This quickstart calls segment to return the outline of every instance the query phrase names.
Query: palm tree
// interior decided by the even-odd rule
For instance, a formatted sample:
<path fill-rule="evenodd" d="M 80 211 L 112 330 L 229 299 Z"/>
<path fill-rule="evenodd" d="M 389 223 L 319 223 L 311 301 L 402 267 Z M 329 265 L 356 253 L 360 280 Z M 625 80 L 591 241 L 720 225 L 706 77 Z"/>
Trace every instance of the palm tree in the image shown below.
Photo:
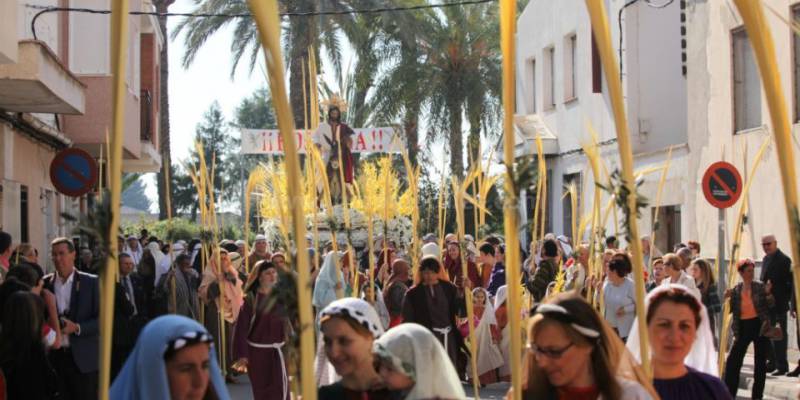
<path fill-rule="evenodd" d="M 389 115 L 403 114 L 403 124 L 406 132 L 415 134 L 420 112 L 425 110 L 431 128 L 430 139 L 447 138 L 450 155 L 450 168 L 452 175 L 462 177 L 464 173 L 464 147 L 462 122 L 466 112 L 470 126 L 472 159 L 479 160 L 478 150 L 481 132 L 489 133 L 498 119 L 500 84 L 499 26 L 495 4 L 444 7 L 437 12 L 419 13 L 412 33 L 400 28 L 388 33 L 394 37 L 396 53 L 387 52 L 388 57 L 399 57 L 399 61 L 384 75 L 376 90 L 377 109 Z"/>
<path fill-rule="evenodd" d="M 287 47 L 284 52 L 290 73 L 290 102 L 294 111 L 296 126 L 303 126 L 303 95 L 302 72 L 307 63 L 309 47 L 318 53 L 324 48 L 337 75 L 341 75 L 342 61 L 340 32 L 344 32 L 347 37 L 359 31 L 356 16 L 349 14 L 338 15 L 294 16 L 284 19 L 284 41 Z M 231 47 L 233 62 L 231 73 L 232 77 L 244 54 L 249 54 L 249 66 L 251 73 L 259 59 L 260 44 L 256 27 L 251 18 L 209 17 L 211 18 L 189 18 L 181 22 L 172 34 L 173 39 L 182 32 L 186 32 L 186 51 L 182 60 L 184 67 L 191 65 L 197 53 L 208 38 L 230 22 L 235 25 Z M 280 0 L 280 12 L 309 12 L 350 10 L 356 7 L 372 6 L 392 2 L 375 0 Z M 241 14 L 250 12 L 245 0 L 197 0 L 197 6 L 192 12 L 197 13 L 230 14 Z"/>
<path fill-rule="evenodd" d="M 426 84 L 428 73 L 423 62 L 423 54 L 418 45 L 424 36 L 430 33 L 430 22 L 434 16 L 432 10 L 420 10 L 410 13 L 398 13 L 382 20 L 381 28 L 382 34 L 374 50 L 385 70 L 375 85 L 374 94 L 369 101 L 373 104 L 375 116 L 379 123 L 400 119 L 406 138 L 409 157 L 414 166 L 418 163 L 419 143 L 418 127 L 423 107 L 429 93 Z M 425 4 L 427 0 L 408 0 L 403 5 L 410 6 Z"/>
<path fill-rule="evenodd" d="M 160 95 L 159 102 L 159 149 L 161 156 L 162 168 L 157 177 L 157 181 L 159 204 L 159 219 L 164 220 L 170 215 L 174 215 L 175 206 L 171 204 L 169 206 L 170 210 L 168 213 L 167 197 L 167 193 L 172 186 L 172 179 L 167 183 L 167 178 L 173 176 L 173 170 L 171 162 L 171 148 L 169 115 L 169 64 L 168 47 L 169 41 L 165 40 L 160 52 L 160 85 L 159 89 Z M 168 7 L 176 0 L 154 0 L 153 3 L 156 8 L 156 11 L 162 14 L 158 19 L 160 29 L 165 36 L 167 32 L 167 16 L 162 16 L 168 11 Z"/>

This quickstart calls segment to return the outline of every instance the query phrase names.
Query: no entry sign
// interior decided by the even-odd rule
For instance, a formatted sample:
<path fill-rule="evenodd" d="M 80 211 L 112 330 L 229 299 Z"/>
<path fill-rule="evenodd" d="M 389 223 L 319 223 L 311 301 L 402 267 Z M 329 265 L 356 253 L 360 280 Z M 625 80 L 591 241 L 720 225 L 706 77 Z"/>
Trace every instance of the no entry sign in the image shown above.
<path fill-rule="evenodd" d="M 741 176 L 735 166 L 726 162 L 716 162 L 709 167 L 704 174 L 702 184 L 703 192 L 706 199 L 712 206 L 721 209 L 729 208 L 737 202 L 742 192 L 742 181 Z"/>
<path fill-rule="evenodd" d="M 76 148 L 69 148 L 58 153 L 50 164 L 50 177 L 51 181 L 57 190 L 66 195 L 74 197 L 79 197 L 91 191 L 94 187 L 97 181 L 98 175 L 98 169 L 96 161 L 90 154 L 83 150 Z"/>

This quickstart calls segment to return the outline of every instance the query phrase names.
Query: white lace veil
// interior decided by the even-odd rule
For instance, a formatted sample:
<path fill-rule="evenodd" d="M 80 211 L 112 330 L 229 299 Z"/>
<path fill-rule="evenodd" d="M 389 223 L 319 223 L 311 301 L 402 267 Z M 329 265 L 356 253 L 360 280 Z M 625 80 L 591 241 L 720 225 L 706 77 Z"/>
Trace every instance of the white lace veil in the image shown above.
<path fill-rule="evenodd" d="M 652 290 L 647 296 L 645 300 L 645 309 L 647 309 L 652 299 L 659 294 L 672 289 L 679 289 L 691 295 L 697 301 L 700 306 L 700 312 L 701 320 L 699 325 L 696 330 L 696 337 L 691 349 L 684 361 L 685 365 L 701 372 L 717 377 L 718 375 L 717 358 L 717 351 L 715 350 L 714 341 L 706 308 L 703 304 L 701 299 L 690 289 L 683 285 L 678 284 L 660 285 Z M 637 327 L 639 315 L 633 322 L 633 327 L 627 341 L 626 346 L 636 360 L 641 362 L 640 343 L 640 339 Z M 652 346 L 648 346 L 651 350 L 651 359 L 652 357 Z"/>
<path fill-rule="evenodd" d="M 489 294 L 487 290 L 481 287 L 477 287 L 472 290 L 473 299 L 478 292 L 482 292 L 485 298 L 484 303 L 484 311 L 483 315 L 480 320 L 482 324 L 483 323 L 490 325 L 496 325 L 495 309 Z"/>
<path fill-rule="evenodd" d="M 495 310 L 497 309 L 505 303 L 507 299 L 508 295 L 508 289 L 507 285 L 502 285 L 504 286 L 499 287 L 496 293 L 496 295 L 494 301 L 494 306 Z"/>
<path fill-rule="evenodd" d="M 445 350 L 436 337 L 426 327 L 413 323 L 403 323 L 391 329 L 376 340 L 373 346 L 373 352 L 382 359 L 392 363 L 394 369 L 407 375 L 413 379 L 415 383 L 405 399 L 464 399 L 466 396 L 457 373 Z"/>

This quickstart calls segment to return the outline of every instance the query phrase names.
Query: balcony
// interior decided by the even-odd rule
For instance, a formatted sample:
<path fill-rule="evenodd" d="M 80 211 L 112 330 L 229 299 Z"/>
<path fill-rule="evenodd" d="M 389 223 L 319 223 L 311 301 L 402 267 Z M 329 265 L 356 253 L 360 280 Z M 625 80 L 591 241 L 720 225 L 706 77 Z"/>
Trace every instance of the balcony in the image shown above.
<path fill-rule="evenodd" d="M 62 64 L 58 58 L 48 46 L 41 41 L 29 40 L 18 41 L 18 62 L 6 64 L 0 63 L 0 108 L 10 111 L 34 113 L 82 114 L 85 110 L 85 94 L 86 86 Z"/>
<path fill-rule="evenodd" d="M 153 97 L 150 91 L 145 89 L 140 91 L 139 103 L 140 107 L 140 140 L 141 144 L 139 158 L 124 159 L 123 164 L 123 171 L 128 172 L 144 173 L 153 172 L 158 172 L 161 167 L 161 157 L 155 144 L 156 136 L 155 124 L 157 124 L 156 116 L 154 112 Z"/>
<path fill-rule="evenodd" d="M 515 158 L 533 155 L 537 155 L 536 136 L 541 136 L 543 147 L 543 152 L 545 156 L 553 156 L 559 154 L 559 145 L 557 137 L 549 128 L 540 114 L 530 114 L 526 115 L 514 115 L 515 140 L 514 153 Z M 496 157 L 502 158 L 502 141 L 500 141 Z"/>

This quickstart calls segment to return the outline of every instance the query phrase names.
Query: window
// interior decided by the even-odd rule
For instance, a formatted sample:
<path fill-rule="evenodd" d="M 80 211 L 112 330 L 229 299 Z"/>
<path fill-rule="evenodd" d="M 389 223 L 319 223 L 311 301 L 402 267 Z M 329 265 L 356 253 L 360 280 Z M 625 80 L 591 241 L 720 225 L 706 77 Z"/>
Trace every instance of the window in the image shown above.
<path fill-rule="evenodd" d="M 563 211 L 562 218 L 563 234 L 569 238 L 573 238 L 572 219 L 572 200 L 569 194 L 562 197 L 562 209 Z M 577 201 L 576 218 L 576 225 L 580 219 L 581 202 L 581 198 L 580 194 L 582 190 L 581 173 L 575 173 L 573 174 L 567 174 L 563 176 L 563 182 L 564 192 L 569 191 L 569 186 L 574 183 L 576 186 Z"/>
<path fill-rule="evenodd" d="M 537 96 L 536 73 L 536 60 L 532 59 L 530 62 L 531 70 L 530 68 L 531 88 L 531 96 L 532 100 L 531 105 L 531 113 L 536 113 L 537 109 Z"/>
<path fill-rule="evenodd" d="M 592 75 L 592 93 L 602 93 L 602 67 L 599 52 L 595 38 L 594 33 L 592 31 L 591 42 L 591 53 Z"/>
<path fill-rule="evenodd" d="M 796 33 L 792 30 L 789 31 L 792 37 L 793 55 L 793 68 L 794 90 L 794 118 L 795 122 L 800 121 L 800 39 Z M 800 19 L 800 3 L 792 7 L 791 12 L 793 21 Z"/>
<path fill-rule="evenodd" d="M 577 38 L 576 34 L 570 34 L 565 40 L 564 63 L 564 101 L 566 102 L 576 98 L 576 50 Z"/>
<path fill-rule="evenodd" d="M 747 33 L 743 27 L 732 31 L 733 78 L 734 104 L 734 132 L 740 131 L 757 127 L 761 124 L 761 89 L 757 67 L 755 63 L 754 56 Z"/>
<path fill-rule="evenodd" d="M 29 242 L 29 210 L 28 187 L 26 186 L 21 186 L 20 191 L 20 242 Z"/>
<path fill-rule="evenodd" d="M 543 88 L 544 86 L 544 102 L 545 110 L 550 110 L 555 108 L 555 56 L 554 47 L 550 47 L 544 50 L 545 66 Z"/>
<path fill-rule="evenodd" d="M 656 238 L 656 243 L 651 243 L 653 247 L 663 250 L 668 250 L 673 249 L 675 245 L 681 242 L 681 205 L 669 205 L 667 206 L 661 206 L 658 210 L 658 226 L 655 230 Z M 655 221 L 655 207 L 651 207 L 651 221 Z"/>

